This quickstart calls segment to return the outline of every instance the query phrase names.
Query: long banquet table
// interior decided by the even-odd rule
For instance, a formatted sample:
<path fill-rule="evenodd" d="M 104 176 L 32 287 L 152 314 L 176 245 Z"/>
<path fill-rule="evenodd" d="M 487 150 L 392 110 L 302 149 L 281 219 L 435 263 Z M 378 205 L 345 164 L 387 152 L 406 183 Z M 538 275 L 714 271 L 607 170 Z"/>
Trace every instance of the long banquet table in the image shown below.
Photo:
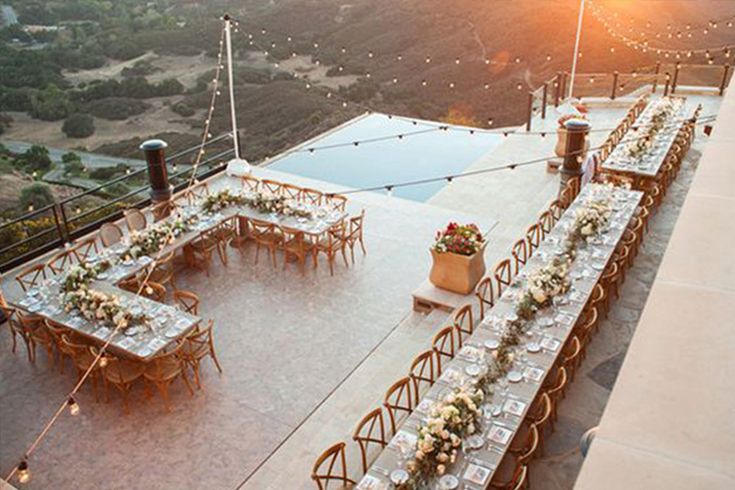
<path fill-rule="evenodd" d="M 142 313 L 150 318 L 149 327 L 132 328 L 115 336 L 108 347 L 113 353 L 137 360 L 145 361 L 154 357 L 169 345 L 188 334 L 201 320 L 172 306 L 149 300 L 114 286 L 120 281 L 138 274 L 151 264 L 154 258 L 145 255 L 135 259 L 121 260 L 128 248 L 130 234 L 126 233 L 122 241 L 89 257 L 88 262 L 93 264 L 103 260 L 114 259 L 114 264 L 90 284 L 88 288 L 117 296 L 123 306 L 136 313 Z M 308 235 L 317 236 L 327 231 L 346 216 L 344 212 L 317 206 L 304 206 L 312 212 L 312 218 L 280 215 L 276 213 L 264 213 L 247 205 L 233 205 L 211 214 L 203 213 L 197 203 L 180 210 L 183 216 L 197 216 L 198 220 L 189 229 L 178 236 L 160 251 L 161 256 L 177 250 L 197 239 L 201 234 L 232 218 L 256 219 L 301 231 Z M 28 292 L 12 291 L 7 296 L 8 303 L 23 311 L 41 316 L 65 327 L 97 344 L 102 344 L 107 341 L 112 333 L 112 327 L 87 320 L 74 311 L 66 312 L 61 303 L 61 284 L 65 273 L 45 280 L 37 287 L 31 288 Z M 246 196 L 250 194 L 242 189 L 239 179 L 225 176 L 209 189 L 212 194 L 225 190 Z M 176 219 L 172 216 L 158 222 L 149 224 L 148 228 Z"/>
<path fill-rule="evenodd" d="M 602 164 L 602 169 L 614 172 L 631 175 L 635 177 L 656 177 L 675 141 L 679 131 L 687 122 L 687 117 L 691 116 L 693 112 L 691 108 L 687 107 L 686 98 L 680 97 L 669 97 L 651 102 L 635 121 L 634 125 L 638 131 L 629 131 Z M 654 137 L 652 146 L 644 155 L 637 157 L 632 156 L 628 153 L 630 144 L 640 138 L 642 133 L 650 126 L 651 117 L 663 101 L 671 101 L 675 106 L 674 113 L 666 121 L 663 131 Z"/>
<path fill-rule="evenodd" d="M 567 293 L 559 297 L 553 306 L 540 311 L 530 326 L 525 343 L 517 348 L 512 371 L 496 385 L 495 393 L 482 403 L 483 418 L 476 450 L 471 450 L 466 440 L 455 463 L 448 467 L 447 474 L 455 476 L 459 482 L 459 489 L 475 490 L 487 487 L 516 433 L 562 350 L 622 236 L 625 229 L 633 217 L 642 196 L 641 192 L 619 188 L 614 191 L 613 208 L 607 232 L 601 235 L 599 241 L 579 250 L 570 270 L 572 285 Z M 511 287 L 504 292 L 483 322 L 479 324 L 471 337 L 466 340 L 462 349 L 447 366 L 441 376 L 424 395 L 413 412 L 405 421 L 356 487 L 361 490 L 385 490 L 392 488 L 391 477 L 394 471 L 403 469 L 413 453 L 419 428 L 427 419 L 433 405 L 480 373 L 503 334 L 505 320 L 514 316 L 515 298 L 523 285 L 527 272 L 541 267 L 558 251 L 577 210 L 586 201 L 591 198 L 598 184 L 588 184 L 545 239 Z M 429 488 L 443 489 L 438 479 L 433 480 Z"/>

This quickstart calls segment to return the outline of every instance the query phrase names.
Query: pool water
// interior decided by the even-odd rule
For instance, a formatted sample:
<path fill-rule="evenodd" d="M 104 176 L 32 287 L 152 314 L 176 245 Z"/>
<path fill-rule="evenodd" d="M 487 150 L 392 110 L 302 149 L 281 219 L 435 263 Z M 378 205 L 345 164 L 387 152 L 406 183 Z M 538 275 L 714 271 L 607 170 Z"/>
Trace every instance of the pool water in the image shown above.
<path fill-rule="evenodd" d="M 479 158 L 499 145 L 503 136 L 497 134 L 470 133 L 465 127 L 452 126 L 446 131 L 433 131 L 422 134 L 407 135 L 414 132 L 430 129 L 429 124 L 443 124 L 423 122 L 417 124 L 402 118 L 391 118 L 383 114 L 372 114 L 355 120 L 322 137 L 313 140 L 294 153 L 288 154 L 268 165 L 271 169 L 353 188 L 374 187 L 459 173 Z M 446 181 L 429 183 L 393 189 L 394 196 L 422 202 L 426 201 L 446 185 Z M 354 141 L 398 135 L 407 134 L 402 139 L 394 138 L 383 141 L 351 145 Z M 350 145 L 309 152 L 308 149 L 346 143 Z"/>

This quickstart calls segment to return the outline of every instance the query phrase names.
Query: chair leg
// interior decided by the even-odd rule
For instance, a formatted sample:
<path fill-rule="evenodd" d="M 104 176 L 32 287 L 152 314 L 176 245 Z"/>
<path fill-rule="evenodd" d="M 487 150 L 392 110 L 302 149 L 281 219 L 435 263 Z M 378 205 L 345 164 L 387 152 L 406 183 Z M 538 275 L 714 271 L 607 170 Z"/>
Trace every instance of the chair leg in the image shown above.
<path fill-rule="evenodd" d="M 359 241 L 363 254 L 366 255 L 366 248 L 365 248 L 362 235 L 359 237 Z"/>
<path fill-rule="evenodd" d="M 186 374 L 186 370 L 184 365 L 184 367 L 181 371 L 181 376 L 189 392 L 190 396 L 194 396 L 194 392 Z"/>

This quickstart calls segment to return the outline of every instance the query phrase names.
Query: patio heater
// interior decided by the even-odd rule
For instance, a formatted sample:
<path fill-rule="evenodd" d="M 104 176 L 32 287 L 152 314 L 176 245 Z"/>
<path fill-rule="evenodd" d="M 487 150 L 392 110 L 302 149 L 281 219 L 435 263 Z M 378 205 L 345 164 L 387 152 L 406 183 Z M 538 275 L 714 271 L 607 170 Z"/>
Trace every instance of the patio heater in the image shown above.
<path fill-rule="evenodd" d="M 240 152 L 234 93 L 233 64 L 231 34 L 233 19 L 228 13 L 223 16 L 225 24 L 225 35 L 229 92 L 231 121 L 232 127 L 232 137 L 235 157 L 228 162 L 227 169 L 227 174 L 231 175 L 240 176 L 252 173 L 252 166 L 241 156 Z"/>
<path fill-rule="evenodd" d="M 158 139 L 152 139 L 144 142 L 140 145 L 140 149 L 144 152 L 147 163 L 148 173 L 151 190 L 150 192 L 151 200 L 154 205 L 171 199 L 172 193 L 172 188 L 168 181 L 168 177 L 165 156 L 165 150 L 168 145 L 165 141 Z"/>

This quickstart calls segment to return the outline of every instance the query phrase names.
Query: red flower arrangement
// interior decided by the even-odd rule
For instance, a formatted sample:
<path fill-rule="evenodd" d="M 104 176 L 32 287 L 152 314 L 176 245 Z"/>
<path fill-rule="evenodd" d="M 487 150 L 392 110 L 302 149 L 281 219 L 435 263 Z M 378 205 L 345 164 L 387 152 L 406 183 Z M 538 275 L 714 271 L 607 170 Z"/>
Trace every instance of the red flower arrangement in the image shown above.
<path fill-rule="evenodd" d="M 469 256 L 474 254 L 481 250 L 485 240 L 476 224 L 460 225 L 451 221 L 443 231 L 438 231 L 436 237 L 436 241 L 433 247 L 436 252 L 441 253 L 446 253 L 446 252 Z"/>

